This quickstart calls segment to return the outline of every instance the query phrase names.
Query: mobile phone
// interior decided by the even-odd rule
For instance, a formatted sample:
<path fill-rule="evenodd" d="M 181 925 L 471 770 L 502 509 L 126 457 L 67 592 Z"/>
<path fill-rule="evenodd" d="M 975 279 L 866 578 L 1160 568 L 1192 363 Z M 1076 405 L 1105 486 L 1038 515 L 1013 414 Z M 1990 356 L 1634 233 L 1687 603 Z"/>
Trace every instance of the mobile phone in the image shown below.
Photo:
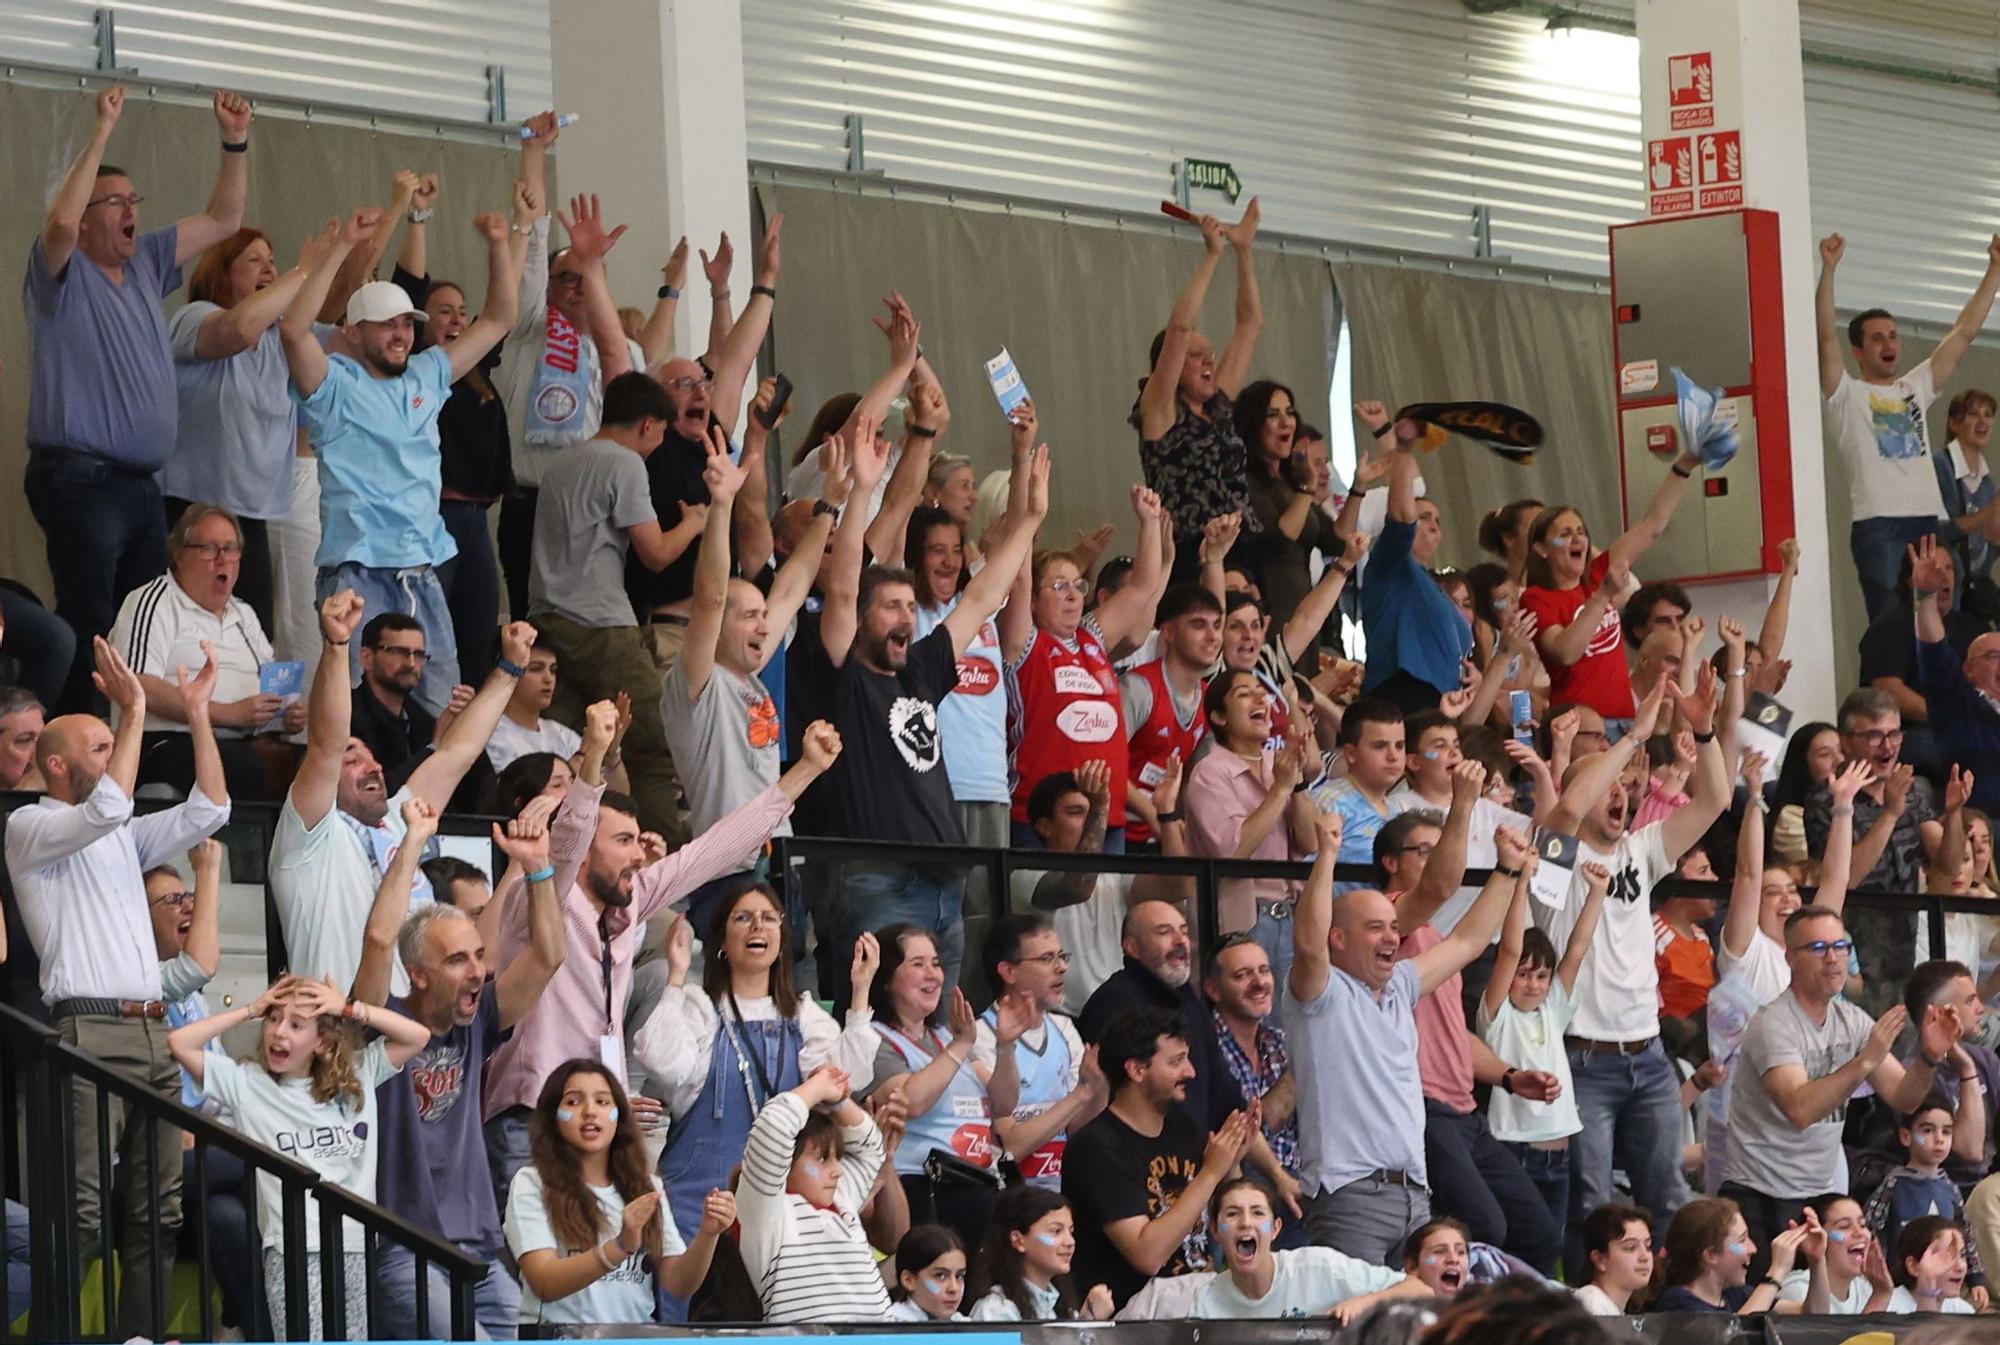
<path fill-rule="evenodd" d="M 759 420 L 767 430 L 775 428 L 777 420 L 788 404 L 792 391 L 792 384 L 788 377 L 781 372 L 775 376 L 774 392 L 769 407 L 756 413 Z"/>
<path fill-rule="evenodd" d="M 1532 694 L 1525 690 L 1515 690 L 1510 693 L 1511 720 L 1515 739 L 1525 744 L 1530 743 L 1532 738 L 1531 722 L 1533 717 Z"/>

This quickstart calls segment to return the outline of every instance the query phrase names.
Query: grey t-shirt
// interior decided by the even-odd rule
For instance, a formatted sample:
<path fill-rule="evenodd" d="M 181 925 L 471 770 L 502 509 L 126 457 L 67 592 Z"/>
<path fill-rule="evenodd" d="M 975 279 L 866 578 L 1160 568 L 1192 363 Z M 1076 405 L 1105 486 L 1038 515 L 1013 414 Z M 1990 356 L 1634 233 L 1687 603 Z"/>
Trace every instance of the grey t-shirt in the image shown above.
<path fill-rule="evenodd" d="M 1729 1144 L 1723 1179 L 1778 1198 L 1807 1199 L 1834 1187 L 1842 1171 L 1841 1139 L 1847 1111 L 1847 1102 L 1801 1131 L 1787 1119 L 1765 1082 L 1765 1073 L 1779 1066 L 1801 1065 L 1810 1081 L 1834 1074 L 1858 1054 L 1874 1026 L 1867 1014 L 1842 997 L 1831 1001 L 1824 1025 L 1814 1023 L 1794 994 L 1788 991 L 1756 1012 L 1741 1042 L 1728 1109 Z"/>
<path fill-rule="evenodd" d="M 59 276 L 48 266 L 39 235 L 32 244 L 22 292 L 32 351 L 27 433 L 28 444 L 84 450 L 143 469 L 156 469 L 167 460 L 176 439 L 177 392 L 162 299 L 183 284 L 176 260 L 177 224 L 138 237 L 135 255 L 125 263 L 122 285 L 77 249 Z"/>
<path fill-rule="evenodd" d="M 609 440 L 591 439 L 566 450 L 544 475 L 538 500 L 532 548 L 529 615 L 549 611 L 590 628 L 636 627 L 636 618 L 624 589 L 625 557 L 630 543 L 624 529 L 655 519 L 644 462 L 637 452 Z"/>
<path fill-rule="evenodd" d="M 279 519 L 289 515 L 292 495 L 292 463 L 297 451 L 297 405 L 290 393 L 288 368 L 278 324 L 270 325 L 252 347 L 217 361 L 196 357 L 196 342 L 204 320 L 222 309 L 212 302 L 196 301 L 183 306 L 170 320 L 169 333 L 179 394 L 178 428 L 173 455 L 161 470 L 160 485 L 164 494 L 219 504 L 249 519 Z"/>
<path fill-rule="evenodd" d="M 699 697 L 688 696 L 687 663 L 684 657 L 668 672 L 662 687 L 661 715 L 667 742 L 688 794 L 690 828 L 696 835 L 706 831 L 727 815 L 778 782 L 782 729 L 774 699 L 759 677 L 744 678 L 715 662 Z M 790 821 L 781 821 L 773 834 L 791 835 Z M 758 851 L 753 851 L 744 862 L 745 869 L 754 865 Z"/>

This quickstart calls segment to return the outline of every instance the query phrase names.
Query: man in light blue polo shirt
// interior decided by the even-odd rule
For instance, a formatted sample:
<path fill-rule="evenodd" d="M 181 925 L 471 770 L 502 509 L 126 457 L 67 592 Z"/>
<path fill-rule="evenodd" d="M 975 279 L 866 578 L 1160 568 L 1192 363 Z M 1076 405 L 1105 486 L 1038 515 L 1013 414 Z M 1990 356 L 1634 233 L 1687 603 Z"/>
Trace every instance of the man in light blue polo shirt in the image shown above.
<path fill-rule="evenodd" d="M 175 445 L 178 398 L 162 298 L 182 286 L 181 267 L 240 228 L 246 190 L 250 105 L 237 95 L 218 92 L 212 101 L 222 140 L 218 176 L 206 211 L 149 233 L 139 233 L 141 195 L 124 171 L 102 161 L 122 110 L 125 90 L 115 85 L 98 93 L 93 132 L 57 189 L 42 230 L 31 246 L 22 292 L 31 350 L 25 491 L 34 517 L 45 533 L 56 610 L 78 637 L 60 710 L 94 709 L 92 638 L 109 632 L 123 595 L 167 570 L 165 517 L 156 475 Z"/>
<path fill-rule="evenodd" d="M 483 214 L 474 222 L 489 250 L 488 305 L 458 340 L 411 355 L 415 323 L 425 318 L 400 287 L 385 281 L 362 285 L 349 300 L 342 332 L 351 354 L 328 355 L 313 333 L 313 321 L 344 258 L 379 223 L 381 211 L 369 209 L 309 242 L 301 261 L 309 276 L 283 318 L 281 332 L 302 422 L 314 445 L 319 467 L 322 532 L 315 594 L 320 601 L 343 589 L 358 593 L 370 613 L 401 612 L 423 625 L 429 658 L 415 696 L 433 715 L 442 714 L 459 675 L 452 619 L 435 569 L 457 553 L 439 513 L 441 461 L 437 420 L 453 385 L 499 343 L 513 321 L 526 238 L 497 214 Z M 350 650 L 351 676 L 358 677 L 359 649 Z"/>
<path fill-rule="evenodd" d="M 1360 888 L 1333 899 L 1333 867 L 1342 843 L 1338 813 L 1318 815 L 1319 853 L 1294 918 L 1295 953 L 1282 1013 L 1297 1086 L 1300 1145 L 1300 1181 L 1306 1200 L 1305 1223 L 1313 1242 L 1374 1263 L 1399 1266 L 1405 1237 L 1431 1216 L 1424 1142 L 1426 1122 L 1417 1056 L 1416 1001 L 1456 975 L 1485 949 L 1497 931 L 1523 871 L 1496 867 L 1472 908 L 1447 937 L 1419 954 L 1398 962 L 1401 939 L 1395 904 L 1379 891 Z"/>

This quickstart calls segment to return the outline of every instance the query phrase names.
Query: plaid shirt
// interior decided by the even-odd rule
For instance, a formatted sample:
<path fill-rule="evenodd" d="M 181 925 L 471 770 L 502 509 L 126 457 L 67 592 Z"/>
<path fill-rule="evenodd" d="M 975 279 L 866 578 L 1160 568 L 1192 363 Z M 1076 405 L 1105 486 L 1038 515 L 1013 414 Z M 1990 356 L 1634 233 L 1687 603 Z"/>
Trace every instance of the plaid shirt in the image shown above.
<path fill-rule="evenodd" d="M 1259 1059 L 1253 1060 L 1246 1054 L 1229 1026 L 1214 1008 L 1209 1009 L 1212 1026 L 1228 1068 L 1240 1087 L 1245 1100 L 1259 1099 L 1277 1084 L 1289 1067 L 1283 1030 L 1263 1021 L 1258 1024 L 1256 1040 Z M 1283 1127 L 1273 1130 L 1267 1124 L 1264 1133 L 1274 1155 L 1287 1172 L 1296 1175 L 1299 1165 L 1299 1135 L 1296 1108 Z"/>

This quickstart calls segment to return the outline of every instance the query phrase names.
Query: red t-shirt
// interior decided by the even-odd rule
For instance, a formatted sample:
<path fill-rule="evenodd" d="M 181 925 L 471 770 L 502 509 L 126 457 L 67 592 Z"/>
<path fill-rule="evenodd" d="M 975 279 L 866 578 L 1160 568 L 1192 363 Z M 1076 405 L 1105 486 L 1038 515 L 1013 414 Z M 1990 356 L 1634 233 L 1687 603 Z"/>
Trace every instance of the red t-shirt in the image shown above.
<path fill-rule="evenodd" d="M 1462 997 L 1463 974 L 1456 974 L 1419 999 L 1414 1007 L 1419 1074 L 1423 1095 L 1464 1116 L 1475 1110 L 1474 1073 Z M 1429 922 L 1401 938 L 1397 960 L 1411 960 L 1443 942 L 1443 937 Z"/>
<path fill-rule="evenodd" d="M 1636 715 L 1619 614 L 1615 604 L 1606 609 L 1583 654 L 1574 664 L 1565 666 L 1545 657 L 1552 704 L 1580 704 L 1593 709 L 1607 719 L 1631 719 Z M 1604 552 L 1591 563 L 1582 583 L 1570 589 L 1526 588 L 1520 593 L 1520 606 L 1535 615 L 1540 633 L 1570 625 L 1606 576 L 1610 553 Z"/>

